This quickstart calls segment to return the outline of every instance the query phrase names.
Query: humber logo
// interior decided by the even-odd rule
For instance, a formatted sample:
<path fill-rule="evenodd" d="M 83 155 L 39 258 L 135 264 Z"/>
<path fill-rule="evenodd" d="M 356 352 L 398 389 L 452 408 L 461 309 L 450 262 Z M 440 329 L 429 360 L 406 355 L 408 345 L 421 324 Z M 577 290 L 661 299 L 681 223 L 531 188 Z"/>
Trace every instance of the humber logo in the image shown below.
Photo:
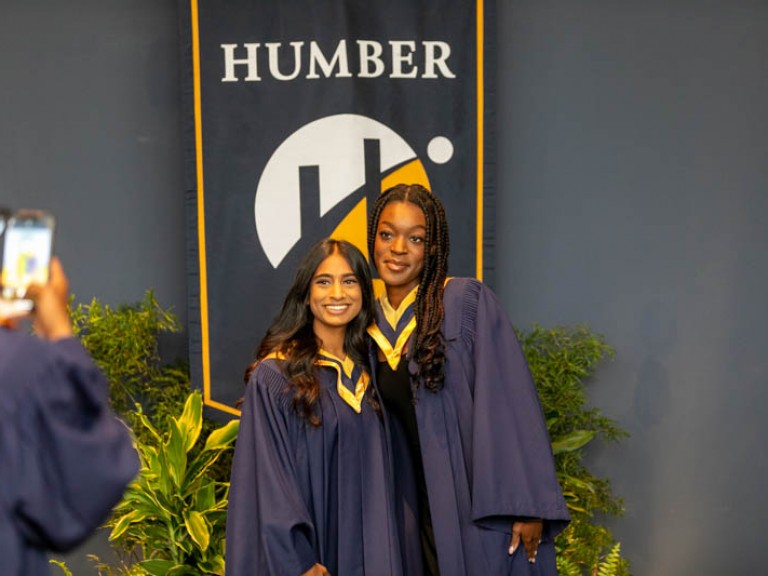
<path fill-rule="evenodd" d="M 221 82 L 260 82 L 265 78 L 280 81 L 291 81 L 300 78 L 308 79 L 333 78 L 377 78 L 383 76 L 394 79 L 455 79 L 456 75 L 450 68 L 451 45 L 446 42 L 430 40 L 418 42 L 411 40 L 391 40 L 385 44 L 372 40 L 357 40 L 348 44 L 345 38 L 338 42 L 332 56 L 326 54 L 317 42 L 294 41 L 287 45 L 277 42 L 236 44 L 222 44 L 224 72 Z M 289 68 L 292 59 L 293 69 Z"/>
<path fill-rule="evenodd" d="M 383 190 L 399 182 L 419 183 L 429 188 L 427 172 L 418 154 L 406 140 L 386 125 L 365 116 L 352 114 L 340 114 L 319 119 L 302 127 L 289 136 L 273 153 L 259 179 L 254 202 L 255 225 L 260 245 L 275 270 L 292 251 L 304 252 L 312 243 L 326 236 L 343 238 L 353 243 L 367 255 L 366 238 L 367 213 L 371 201 Z M 434 164 L 444 164 L 452 159 L 454 150 L 450 139 L 436 135 L 429 143 L 424 153 Z"/>

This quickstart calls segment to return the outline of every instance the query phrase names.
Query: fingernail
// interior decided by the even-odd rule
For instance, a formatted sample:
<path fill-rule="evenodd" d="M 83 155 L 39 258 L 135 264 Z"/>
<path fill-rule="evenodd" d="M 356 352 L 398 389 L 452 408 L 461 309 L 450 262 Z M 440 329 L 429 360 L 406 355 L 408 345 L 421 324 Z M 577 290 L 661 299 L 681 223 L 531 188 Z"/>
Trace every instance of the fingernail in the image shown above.
<path fill-rule="evenodd" d="M 510 546 L 509 549 L 508 554 L 510 555 L 514 554 L 515 548 L 514 546 Z"/>

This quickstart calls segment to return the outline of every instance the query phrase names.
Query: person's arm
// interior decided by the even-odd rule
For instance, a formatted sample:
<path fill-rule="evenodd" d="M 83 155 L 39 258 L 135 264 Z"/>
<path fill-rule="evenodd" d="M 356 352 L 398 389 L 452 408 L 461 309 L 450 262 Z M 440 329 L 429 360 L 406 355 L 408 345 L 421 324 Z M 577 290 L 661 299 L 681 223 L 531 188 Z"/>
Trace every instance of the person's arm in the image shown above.
<path fill-rule="evenodd" d="M 315 532 L 310 513 L 297 485 L 297 467 L 291 442 L 296 416 L 285 392 L 287 380 L 267 361 L 260 364 L 252 375 L 246 391 L 232 466 L 227 523 L 226 555 L 228 576 L 248 576 L 260 571 L 272 574 L 306 574 L 313 576 L 326 573 L 314 548 Z"/>
<path fill-rule="evenodd" d="M 25 388 L 16 418 L 16 444 L 15 473 L 21 481 L 15 492 L 15 521 L 27 540 L 34 545 L 55 550 L 67 550 L 79 543 L 101 524 L 140 468 L 128 428 L 115 417 L 108 404 L 108 384 L 80 343 L 73 337 L 66 306 L 68 294 L 67 280 L 58 261 L 53 259 L 50 283 L 33 287 L 29 293 L 35 302 L 34 318 L 39 337 L 51 343 L 25 347 L 26 357 L 19 358 L 19 374 L 24 374 L 19 384 Z"/>
<path fill-rule="evenodd" d="M 567 524 L 569 516 L 556 475 L 550 441 L 536 390 L 523 353 L 510 322 L 491 290 L 481 284 L 472 287 L 477 289 L 476 316 L 472 330 L 474 375 L 473 486 L 473 519 L 487 528 L 511 532 L 510 553 L 522 542 L 529 560 L 533 560 L 540 540 L 553 538 Z"/>

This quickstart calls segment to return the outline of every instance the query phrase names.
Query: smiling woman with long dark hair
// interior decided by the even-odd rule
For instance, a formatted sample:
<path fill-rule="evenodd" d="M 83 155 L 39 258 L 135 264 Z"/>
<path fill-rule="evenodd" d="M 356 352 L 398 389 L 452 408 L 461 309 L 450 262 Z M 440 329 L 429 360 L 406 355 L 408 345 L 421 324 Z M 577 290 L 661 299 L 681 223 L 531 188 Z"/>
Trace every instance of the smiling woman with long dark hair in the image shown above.
<path fill-rule="evenodd" d="M 386 576 L 402 574 L 389 487 L 390 476 L 383 423 L 370 399 L 367 327 L 373 320 L 373 299 L 369 266 L 359 249 L 344 241 L 325 240 L 314 246 L 302 262 L 280 312 L 258 348 L 257 359 L 246 371 L 247 386 L 232 471 L 227 528 L 227 576 L 285 575 Z"/>

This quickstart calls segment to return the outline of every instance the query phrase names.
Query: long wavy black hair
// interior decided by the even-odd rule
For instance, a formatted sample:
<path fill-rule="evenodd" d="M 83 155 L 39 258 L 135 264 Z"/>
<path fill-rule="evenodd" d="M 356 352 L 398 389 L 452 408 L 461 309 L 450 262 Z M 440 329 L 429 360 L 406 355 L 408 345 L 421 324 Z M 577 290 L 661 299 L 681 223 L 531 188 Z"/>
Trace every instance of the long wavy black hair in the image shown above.
<path fill-rule="evenodd" d="M 419 367 L 419 373 L 428 391 L 437 392 L 442 388 L 444 379 L 445 349 L 441 333 L 441 328 L 444 315 L 443 297 L 450 243 L 445 209 L 439 199 L 424 187 L 418 184 L 398 184 L 384 191 L 378 198 L 371 213 L 368 230 L 368 247 L 370 258 L 374 260 L 374 248 L 381 213 L 386 206 L 393 202 L 408 202 L 418 207 L 423 213 L 426 223 L 424 258 L 425 259 L 415 302 L 415 314 L 417 325 L 413 338 L 411 353 Z"/>
<path fill-rule="evenodd" d="M 326 258 L 335 253 L 342 255 L 349 264 L 360 286 L 362 297 L 362 307 L 360 313 L 346 327 L 344 347 L 346 353 L 359 366 L 368 366 L 368 342 L 366 329 L 374 320 L 374 303 L 370 268 L 363 254 L 352 244 L 344 240 L 326 239 L 314 245 L 301 262 L 278 316 L 272 323 L 257 350 L 256 359 L 245 371 L 245 382 L 249 380 L 252 373 L 260 361 L 273 352 L 281 354 L 285 357 L 282 368 L 290 383 L 293 405 L 299 415 L 315 425 L 322 423 L 315 409 L 320 390 L 314 367 L 319 351 L 319 345 L 313 330 L 314 317 L 310 309 L 309 298 L 312 280 L 317 269 Z"/>

